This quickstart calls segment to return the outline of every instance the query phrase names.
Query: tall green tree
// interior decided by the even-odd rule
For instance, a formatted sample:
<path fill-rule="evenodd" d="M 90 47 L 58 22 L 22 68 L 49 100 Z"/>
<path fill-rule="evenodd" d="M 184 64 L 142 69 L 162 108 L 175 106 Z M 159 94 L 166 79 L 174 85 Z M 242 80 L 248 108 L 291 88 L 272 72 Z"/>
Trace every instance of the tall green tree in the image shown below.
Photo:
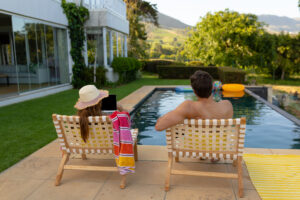
<path fill-rule="evenodd" d="M 254 62 L 256 38 L 264 33 L 263 24 L 257 21 L 257 16 L 250 14 L 241 14 L 225 9 L 227 10 L 213 13 L 214 14 L 209 13 L 204 17 L 201 20 L 191 31 L 185 45 L 184 54 L 190 59 L 194 59 L 201 60 L 204 64 L 209 65 L 243 66 L 248 65 Z"/>
<path fill-rule="evenodd" d="M 145 24 L 141 21 L 144 19 L 149 22 L 154 23 L 157 27 L 158 25 L 158 18 L 157 14 L 158 12 L 155 4 L 152 4 L 146 1 L 142 0 L 125 0 L 125 1 L 127 8 L 127 18 L 129 21 L 129 25 L 130 31 L 129 29 L 128 48 L 128 54 L 130 57 L 141 58 L 145 58 L 146 56 L 146 51 L 149 47 L 149 44 L 147 42 L 147 35 L 145 27 Z"/>

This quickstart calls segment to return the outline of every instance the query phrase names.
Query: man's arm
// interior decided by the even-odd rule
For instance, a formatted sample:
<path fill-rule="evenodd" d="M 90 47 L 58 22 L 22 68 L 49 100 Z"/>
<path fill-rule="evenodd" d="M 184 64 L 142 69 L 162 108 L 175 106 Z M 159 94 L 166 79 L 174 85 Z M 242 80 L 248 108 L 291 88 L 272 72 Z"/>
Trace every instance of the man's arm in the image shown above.
<path fill-rule="evenodd" d="M 181 104 L 174 110 L 169 112 L 163 116 L 158 119 L 156 125 L 155 124 L 155 128 L 157 131 L 161 131 L 173 126 L 181 122 L 183 122 L 184 119 L 188 117 L 188 115 L 190 108 L 190 102 L 188 101 L 186 101 Z"/>

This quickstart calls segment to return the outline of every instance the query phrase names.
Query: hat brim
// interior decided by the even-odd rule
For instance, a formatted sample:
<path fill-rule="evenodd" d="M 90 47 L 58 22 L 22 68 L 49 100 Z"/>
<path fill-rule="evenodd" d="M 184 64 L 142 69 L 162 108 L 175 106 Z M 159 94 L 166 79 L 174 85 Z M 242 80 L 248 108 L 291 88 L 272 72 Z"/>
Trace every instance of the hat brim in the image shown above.
<path fill-rule="evenodd" d="M 104 98 L 108 97 L 109 96 L 109 92 L 106 90 L 99 90 L 100 92 L 98 96 L 94 99 L 88 102 L 83 102 L 79 100 L 81 99 L 78 99 L 78 100 L 74 107 L 79 110 L 85 109 L 85 108 L 93 106 L 99 103 L 99 101 L 100 101 Z"/>

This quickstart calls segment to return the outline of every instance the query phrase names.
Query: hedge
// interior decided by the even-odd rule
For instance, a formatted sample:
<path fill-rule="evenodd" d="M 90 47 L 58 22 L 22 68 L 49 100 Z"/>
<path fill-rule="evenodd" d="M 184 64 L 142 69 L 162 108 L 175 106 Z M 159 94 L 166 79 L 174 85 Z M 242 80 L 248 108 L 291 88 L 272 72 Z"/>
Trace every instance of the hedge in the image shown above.
<path fill-rule="evenodd" d="M 154 60 L 145 60 L 141 61 L 143 62 L 143 71 L 152 72 L 152 73 L 156 73 L 158 72 L 157 70 L 157 66 L 166 65 L 182 64 L 177 62 L 176 62 L 172 60 L 156 59 Z"/>
<path fill-rule="evenodd" d="M 202 70 L 207 72 L 215 79 L 219 79 L 218 67 L 212 66 L 205 67 L 203 66 L 190 66 L 174 65 L 172 66 L 158 66 L 158 70 L 159 78 L 166 79 L 189 79 L 192 74 L 196 71 L 198 70 Z"/>
<path fill-rule="evenodd" d="M 219 67 L 219 78 L 222 83 L 244 83 L 245 81 L 246 72 L 244 70 L 236 68 L 228 67 Z"/>
<path fill-rule="evenodd" d="M 246 72 L 240 69 L 228 67 L 224 67 L 206 66 L 208 67 L 200 66 L 193 66 L 173 65 L 169 65 L 167 66 L 158 66 L 158 70 L 159 78 L 166 79 L 189 79 L 190 77 L 195 71 L 200 70 L 208 72 L 215 80 L 219 80 L 223 83 L 244 83 Z"/>
<path fill-rule="evenodd" d="M 127 83 L 132 81 L 136 79 L 137 77 L 137 72 L 141 69 L 142 65 L 142 63 L 138 60 L 134 58 L 128 57 L 115 57 L 111 65 L 115 72 L 116 72 L 119 74 L 119 78 L 118 82 L 121 83 Z"/>

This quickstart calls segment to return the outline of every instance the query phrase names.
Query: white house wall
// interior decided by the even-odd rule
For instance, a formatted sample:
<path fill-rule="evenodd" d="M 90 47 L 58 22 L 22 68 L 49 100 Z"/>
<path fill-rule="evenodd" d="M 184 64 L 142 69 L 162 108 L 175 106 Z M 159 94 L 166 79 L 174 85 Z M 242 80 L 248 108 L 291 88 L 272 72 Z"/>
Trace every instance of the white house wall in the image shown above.
<path fill-rule="evenodd" d="M 46 21 L 52 23 L 58 24 L 60 25 L 67 26 L 68 24 L 66 17 L 61 6 L 59 2 L 55 0 L 0 0 L 0 11 L 8 12 L 8 13 L 26 16 L 27 17 L 33 18 Z"/>
<path fill-rule="evenodd" d="M 102 9 L 100 10 L 94 11 L 90 11 L 90 16 L 89 20 L 85 23 L 85 26 L 90 28 L 91 27 L 107 27 L 111 29 L 113 29 L 119 32 L 121 32 L 128 35 L 129 33 L 129 24 L 128 20 L 122 18 L 109 11 L 109 10 Z"/>

